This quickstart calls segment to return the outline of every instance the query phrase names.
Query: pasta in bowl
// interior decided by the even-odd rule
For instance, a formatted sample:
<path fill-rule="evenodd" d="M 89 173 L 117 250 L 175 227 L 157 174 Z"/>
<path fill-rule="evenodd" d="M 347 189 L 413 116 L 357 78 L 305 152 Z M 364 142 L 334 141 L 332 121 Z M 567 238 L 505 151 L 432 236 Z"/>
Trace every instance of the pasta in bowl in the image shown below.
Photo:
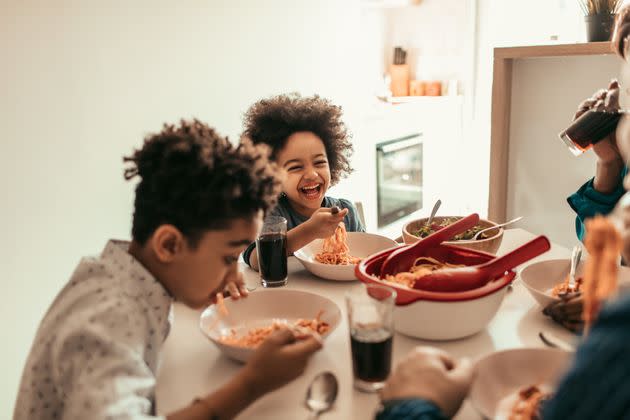
<path fill-rule="evenodd" d="M 381 279 L 380 272 L 383 261 L 393 250 L 383 251 L 361 261 L 356 267 L 357 278 L 365 283 L 372 283 L 390 287 L 397 291 L 396 306 L 394 310 L 394 327 L 398 332 L 412 337 L 430 340 L 451 340 L 470 336 L 484 329 L 496 314 L 509 286 L 515 277 L 515 272 L 511 271 L 479 288 L 460 292 L 438 292 L 414 289 L 410 287 L 423 270 L 436 270 L 454 265 L 477 265 L 492 260 L 494 256 L 478 251 L 442 244 L 416 256 L 414 267 L 419 267 L 417 271 L 397 273 L 389 278 Z"/>
<path fill-rule="evenodd" d="M 566 282 L 568 278 L 570 266 L 570 259 L 555 259 L 537 262 L 530 264 L 522 270 L 519 276 L 524 286 L 538 303 L 543 308 L 551 304 L 560 300 L 558 293 L 564 290 L 563 286 Z M 618 272 L 619 293 L 624 294 L 630 292 L 630 268 L 621 265 Z M 581 291 L 585 264 L 583 260 L 579 265 L 576 274 L 576 278 L 579 291 Z"/>
<path fill-rule="evenodd" d="M 356 280 L 354 268 L 360 260 L 380 251 L 398 246 L 396 242 L 388 238 L 379 235 L 361 232 L 346 232 L 338 228 L 334 236 L 325 240 L 317 239 L 294 253 L 295 256 L 310 273 L 322 278 L 337 281 L 349 281 Z"/>
<path fill-rule="evenodd" d="M 341 319 L 341 312 L 338 306 L 328 298 L 309 292 L 286 289 L 276 290 L 256 290 L 246 298 L 237 300 L 225 299 L 224 310 L 221 305 L 212 305 L 202 312 L 199 325 L 202 333 L 211 341 L 228 357 L 237 361 L 246 362 L 255 349 L 269 336 L 281 328 L 288 328 L 298 336 L 311 334 L 323 340 L 336 329 Z"/>
<path fill-rule="evenodd" d="M 537 405 L 540 401 L 549 397 L 555 389 L 557 383 L 564 374 L 571 364 L 573 355 L 559 349 L 541 348 L 521 348 L 498 351 L 485 356 L 477 360 L 474 367 L 475 373 L 473 382 L 469 396 L 471 403 L 484 418 L 499 420 L 532 420 L 536 418 L 537 410 Z"/>

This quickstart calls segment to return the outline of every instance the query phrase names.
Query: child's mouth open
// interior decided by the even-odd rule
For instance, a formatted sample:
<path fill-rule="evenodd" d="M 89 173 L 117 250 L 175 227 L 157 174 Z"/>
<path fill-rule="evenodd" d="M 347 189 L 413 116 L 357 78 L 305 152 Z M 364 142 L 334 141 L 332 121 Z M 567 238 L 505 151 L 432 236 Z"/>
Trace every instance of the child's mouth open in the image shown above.
<path fill-rule="evenodd" d="M 320 198 L 322 189 L 322 184 L 310 184 L 301 187 L 297 190 L 300 192 L 300 196 L 308 200 L 315 200 Z"/>

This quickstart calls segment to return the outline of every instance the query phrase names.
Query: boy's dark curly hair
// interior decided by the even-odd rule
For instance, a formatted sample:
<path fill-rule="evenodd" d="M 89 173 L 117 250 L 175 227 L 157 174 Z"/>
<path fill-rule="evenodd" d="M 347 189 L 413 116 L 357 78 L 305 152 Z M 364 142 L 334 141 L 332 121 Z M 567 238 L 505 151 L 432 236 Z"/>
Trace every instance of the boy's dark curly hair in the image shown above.
<path fill-rule="evenodd" d="M 132 233 L 133 239 L 142 244 L 146 242 L 157 227 L 163 224 L 172 224 L 182 232 L 192 247 L 196 247 L 204 231 L 223 228 L 233 219 L 250 216 L 261 209 L 265 212 L 274 206 L 281 188 L 280 174 L 275 163 L 269 162 L 269 147 L 256 146 L 244 138 L 236 147 L 204 123 L 197 120 L 189 121 L 182 120 L 179 126 L 165 124 L 162 132 L 147 137 L 142 148 L 123 160 L 132 164 L 125 172 L 125 177 L 128 181 L 138 175 L 141 179 L 136 188 Z"/>
<path fill-rule="evenodd" d="M 245 130 L 244 135 L 252 140 L 256 144 L 264 143 L 272 147 L 272 159 L 276 157 L 278 152 L 284 147 L 288 138 L 294 133 L 302 131 L 312 132 L 323 141 L 328 158 L 331 174 L 331 184 L 335 184 L 342 178 L 352 172 L 349 162 L 353 149 L 350 139 L 351 137 L 346 126 L 342 120 L 342 109 L 329 101 L 316 95 L 312 97 L 302 97 L 296 93 L 285 95 L 281 95 L 261 100 L 249 108 L 244 117 Z"/>

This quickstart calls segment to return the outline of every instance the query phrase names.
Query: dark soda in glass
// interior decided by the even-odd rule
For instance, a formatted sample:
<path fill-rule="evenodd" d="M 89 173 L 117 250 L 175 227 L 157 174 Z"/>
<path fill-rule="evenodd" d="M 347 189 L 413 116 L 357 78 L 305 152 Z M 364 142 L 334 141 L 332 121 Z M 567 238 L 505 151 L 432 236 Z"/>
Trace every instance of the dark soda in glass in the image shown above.
<path fill-rule="evenodd" d="M 391 332 L 383 328 L 366 330 L 354 329 L 351 332 L 351 351 L 353 362 L 353 367 L 354 377 L 362 381 L 369 382 L 384 382 L 390 374 L 393 336 Z"/>
<path fill-rule="evenodd" d="M 271 234 L 263 234 L 257 240 L 258 263 L 264 286 L 278 286 L 286 284 L 288 272 L 287 267 L 287 239 L 286 234 L 273 233 Z"/>
<path fill-rule="evenodd" d="M 566 129 L 559 136 L 569 148 L 572 153 L 577 156 L 589 149 L 595 144 L 611 134 L 616 128 L 622 114 L 618 111 L 592 110 L 587 111 L 578 118 Z"/>

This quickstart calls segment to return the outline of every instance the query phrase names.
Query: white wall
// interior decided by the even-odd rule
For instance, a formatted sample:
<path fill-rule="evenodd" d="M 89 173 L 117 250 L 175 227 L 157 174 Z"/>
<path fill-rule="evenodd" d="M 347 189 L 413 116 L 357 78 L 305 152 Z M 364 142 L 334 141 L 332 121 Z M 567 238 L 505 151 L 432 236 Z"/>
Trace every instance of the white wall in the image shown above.
<path fill-rule="evenodd" d="M 385 55 L 382 60 L 389 65 L 393 60 L 393 51 L 396 46 L 401 46 L 408 52 L 407 61 L 410 67 L 410 79 L 427 80 L 444 80 L 456 79 L 461 82 L 467 80 L 470 70 L 465 60 L 468 45 L 466 40 L 470 33 L 468 18 L 469 8 L 471 4 L 471 0 L 423 0 L 419 5 L 409 7 L 388 9 L 386 13 L 387 23 Z"/>
<path fill-rule="evenodd" d="M 241 130 L 241 115 L 252 102 L 266 95 L 290 91 L 317 92 L 345 106 L 351 126 L 356 109 L 362 74 L 357 74 L 355 53 L 360 13 L 359 1 L 257 0 L 107 1 L 14 1 L 3 2 L 0 8 L 0 54 L 3 58 L 0 82 L 0 124 L 2 131 L 0 159 L 2 250 L 0 323 L 4 343 L 0 359 L 0 419 L 11 414 L 22 367 L 39 320 L 81 256 L 97 253 L 109 237 L 128 238 L 132 207 L 132 186 L 123 182 L 122 156 L 141 144 L 144 135 L 160 129 L 161 123 L 195 115 L 234 138 Z"/>
<path fill-rule="evenodd" d="M 570 123 L 578 104 L 598 89 L 606 87 L 608 81 L 619 73 L 620 61 L 615 55 L 587 57 L 546 58 L 515 60 L 513 71 L 508 180 L 507 219 L 522 215 L 526 218 L 519 225 L 534 232 L 545 233 L 554 242 L 571 247 L 576 242 L 575 229 L 575 214 L 566 201 L 566 197 L 574 192 L 595 173 L 595 157 L 592 151 L 575 158 L 558 138 L 557 134 Z"/>

